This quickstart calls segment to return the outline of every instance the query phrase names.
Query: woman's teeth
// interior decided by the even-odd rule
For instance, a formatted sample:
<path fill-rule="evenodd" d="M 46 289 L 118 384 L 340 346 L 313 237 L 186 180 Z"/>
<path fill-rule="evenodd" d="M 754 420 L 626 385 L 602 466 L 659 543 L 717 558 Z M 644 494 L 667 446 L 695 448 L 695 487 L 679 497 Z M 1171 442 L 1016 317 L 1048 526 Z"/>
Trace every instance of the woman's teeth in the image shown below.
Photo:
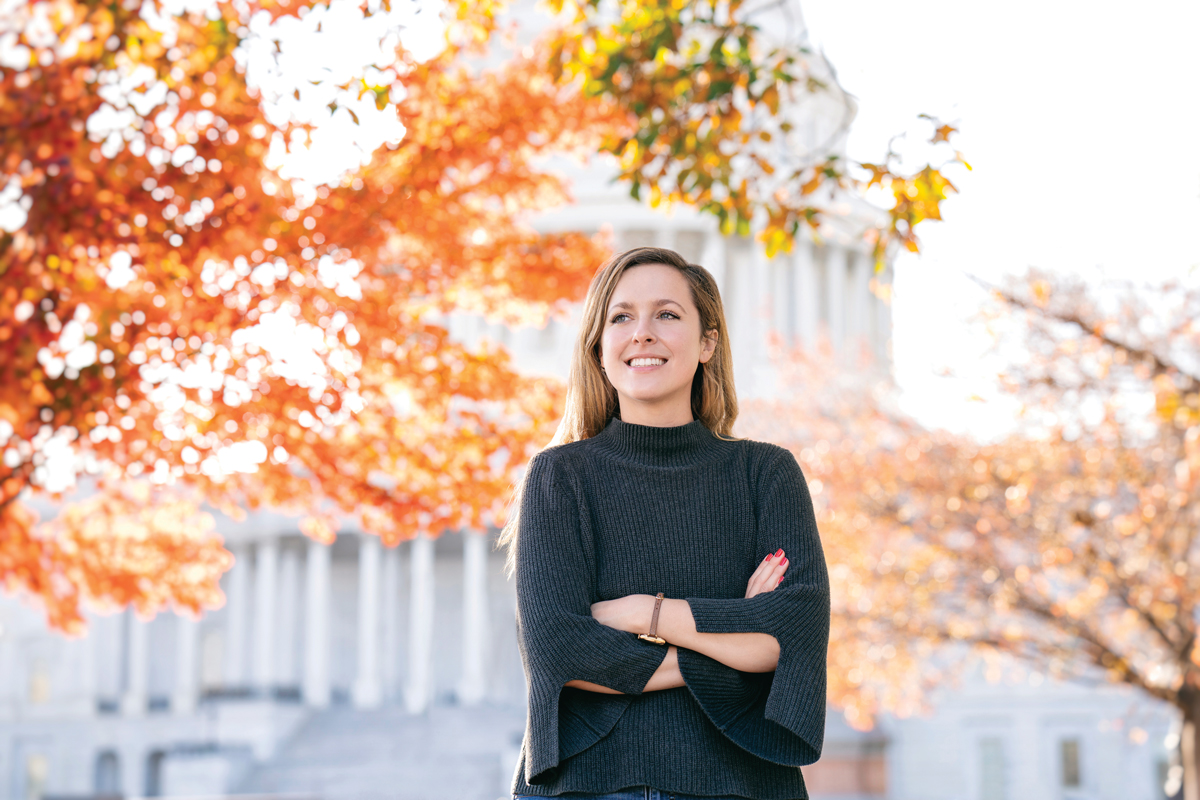
<path fill-rule="evenodd" d="M 630 360 L 629 365 L 632 367 L 655 366 L 665 364 L 666 359 L 656 358 L 635 358 Z"/>

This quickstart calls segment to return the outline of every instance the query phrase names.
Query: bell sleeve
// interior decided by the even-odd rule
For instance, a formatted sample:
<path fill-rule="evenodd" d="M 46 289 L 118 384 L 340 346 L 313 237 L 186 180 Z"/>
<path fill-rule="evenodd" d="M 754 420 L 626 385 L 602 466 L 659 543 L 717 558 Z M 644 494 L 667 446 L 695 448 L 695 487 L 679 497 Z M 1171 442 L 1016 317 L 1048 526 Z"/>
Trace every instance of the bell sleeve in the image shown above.
<path fill-rule="evenodd" d="M 687 598 L 698 632 L 719 633 L 760 632 L 775 636 L 781 648 L 776 671 L 761 674 L 740 672 L 697 652 L 678 650 L 680 669 L 687 686 L 712 723 L 741 748 L 768 761 L 793 767 L 813 763 L 820 757 L 825 726 L 826 672 L 830 617 L 828 573 L 816 525 L 812 503 L 803 474 L 792 453 L 776 447 L 776 453 L 764 472 L 757 510 L 756 553 L 761 557 L 782 547 L 790 563 L 783 581 L 776 589 L 748 599 Z"/>
<path fill-rule="evenodd" d="M 581 508 L 552 451 L 544 451 L 529 463 L 520 508 L 515 571 L 518 641 L 528 687 L 528 709 L 524 759 L 526 783 L 535 785 L 553 780 L 559 761 L 584 750 L 606 735 L 663 662 L 667 649 L 639 641 L 635 635 L 599 624 L 591 615 L 591 604 L 596 601 L 594 550 L 581 529 Z M 563 687 L 570 680 L 585 680 L 624 693 L 615 696 Z"/>

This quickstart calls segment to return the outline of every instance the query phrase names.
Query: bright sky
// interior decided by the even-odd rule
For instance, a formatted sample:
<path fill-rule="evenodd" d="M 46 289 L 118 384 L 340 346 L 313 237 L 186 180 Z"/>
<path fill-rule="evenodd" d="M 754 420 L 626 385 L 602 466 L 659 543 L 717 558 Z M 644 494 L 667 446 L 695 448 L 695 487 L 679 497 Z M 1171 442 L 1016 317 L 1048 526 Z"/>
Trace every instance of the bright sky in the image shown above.
<path fill-rule="evenodd" d="M 1200 95 L 1199 2 L 1011 2 L 992 4 L 926 0 L 918 4 L 879 0 L 801 0 L 811 38 L 836 68 L 841 84 L 859 99 L 859 113 L 850 136 L 849 155 L 860 160 L 878 160 L 891 136 L 910 128 L 917 136 L 916 114 L 929 113 L 961 126 L 957 144 L 975 170 L 956 181 L 962 193 L 944 206 L 946 222 L 922 225 L 923 255 L 899 258 L 895 286 L 895 363 L 908 411 L 931 424 L 989 432 L 1003 426 L 1006 414 L 998 403 L 964 403 L 992 370 L 978 358 L 986 342 L 964 334 L 965 319 L 978 307 L 983 294 L 962 275 L 969 272 L 993 280 L 1031 266 L 1149 282 L 1174 277 L 1200 278 Z M 940 367 L 951 367 L 963 380 L 936 378 Z"/>

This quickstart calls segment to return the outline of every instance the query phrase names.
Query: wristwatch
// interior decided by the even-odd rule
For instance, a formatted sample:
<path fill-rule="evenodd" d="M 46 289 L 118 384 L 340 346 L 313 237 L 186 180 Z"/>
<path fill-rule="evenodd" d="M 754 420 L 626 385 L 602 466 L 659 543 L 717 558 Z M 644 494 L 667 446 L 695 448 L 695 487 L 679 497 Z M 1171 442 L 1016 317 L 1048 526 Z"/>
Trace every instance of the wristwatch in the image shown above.
<path fill-rule="evenodd" d="M 655 644 L 662 645 L 667 643 L 665 639 L 656 635 L 657 625 L 662 602 L 665 594 L 661 592 L 656 595 L 656 600 L 649 629 L 647 633 L 643 634 L 639 634 L 638 638 Z"/>

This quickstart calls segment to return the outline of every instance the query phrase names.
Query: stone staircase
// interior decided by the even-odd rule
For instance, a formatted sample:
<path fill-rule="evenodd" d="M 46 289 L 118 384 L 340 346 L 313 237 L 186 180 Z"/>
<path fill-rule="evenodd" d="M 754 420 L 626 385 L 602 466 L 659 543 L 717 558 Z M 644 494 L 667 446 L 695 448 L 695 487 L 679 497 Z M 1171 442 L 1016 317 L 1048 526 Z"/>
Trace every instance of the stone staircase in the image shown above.
<path fill-rule="evenodd" d="M 508 708 L 435 706 L 419 717 L 406 714 L 400 707 L 371 710 L 336 708 L 314 713 L 271 760 L 254 768 L 236 791 L 240 795 L 304 796 L 318 800 L 494 800 L 507 796 L 524 725 L 524 710 Z"/>

